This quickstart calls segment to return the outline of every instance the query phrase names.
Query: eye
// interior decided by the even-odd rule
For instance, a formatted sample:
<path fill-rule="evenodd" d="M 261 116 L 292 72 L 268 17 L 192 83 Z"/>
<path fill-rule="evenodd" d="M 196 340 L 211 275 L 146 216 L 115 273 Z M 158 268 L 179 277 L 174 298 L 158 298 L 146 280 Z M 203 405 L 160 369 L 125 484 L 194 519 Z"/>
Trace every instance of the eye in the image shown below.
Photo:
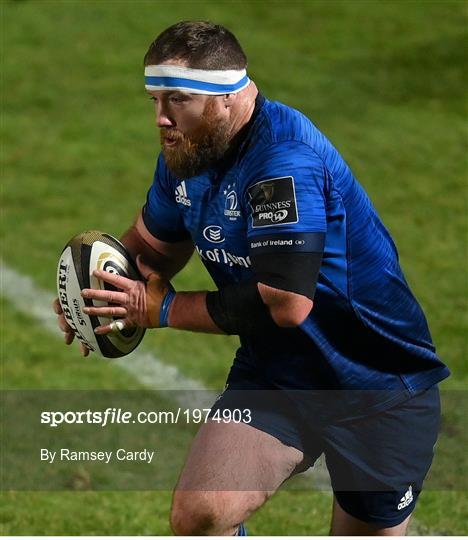
<path fill-rule="evenodd" d="M 188 97 L 183 95 L 174 95 L 170 97 L 170 101 L 173 103 L 178 104 L 186 102 L 188 99 Z"/>

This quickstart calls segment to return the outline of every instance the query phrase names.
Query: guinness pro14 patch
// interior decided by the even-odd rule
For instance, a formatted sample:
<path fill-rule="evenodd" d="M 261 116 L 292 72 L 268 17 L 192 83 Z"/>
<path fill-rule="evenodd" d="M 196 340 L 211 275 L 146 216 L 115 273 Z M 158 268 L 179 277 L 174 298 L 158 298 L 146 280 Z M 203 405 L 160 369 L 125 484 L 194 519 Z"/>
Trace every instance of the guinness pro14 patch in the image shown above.
<path fill-rule="evenodd" d="M 253 224 L 253 228 L 255 228 L 294 223 L 298 222 L 298 217 L 294 181 L 292 176 L 263 180 L 248 188 L 248 193 L 250 197 L 249 203 L 252 209 Z"/>

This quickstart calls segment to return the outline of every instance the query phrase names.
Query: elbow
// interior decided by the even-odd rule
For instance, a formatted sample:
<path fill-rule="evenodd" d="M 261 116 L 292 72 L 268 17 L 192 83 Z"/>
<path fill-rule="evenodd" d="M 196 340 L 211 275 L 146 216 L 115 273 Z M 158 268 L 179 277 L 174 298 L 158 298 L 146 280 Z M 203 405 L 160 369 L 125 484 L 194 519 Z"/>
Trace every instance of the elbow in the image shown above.
<path fill-rule="evenodd" d="M 284 328 L 292 328 L 300 326 L 305 320 L 309 314 L 312 308 L 312 301 L 304 302 L 301 306 L 287 307 L 275 306 L 274 308 L 270 308 L 270 314 L 277 326 Z"/>
<path fill-rule="evenodd" d="M 292 328 L 297 327 L 302 324 L 309 314 L 313 306 L 313 301 L 307 297 L 297 293 L 276 289 L 262 283 L 258 283 L 258 289 L 263 301 L 268 308 L 271 317 L 277 326 L 285 328 Z"/>
<path fill-rule="evenodd" d="M 285 328 L 292 328 L 300 326 L 306 319 L 313 307 L 313 301 L 306 297 L 301 295 L 293 294 L 295 295 L 289 295 L 281 302 L 269 305 L 270 314 L 275 323 L 280 327 Z"/>

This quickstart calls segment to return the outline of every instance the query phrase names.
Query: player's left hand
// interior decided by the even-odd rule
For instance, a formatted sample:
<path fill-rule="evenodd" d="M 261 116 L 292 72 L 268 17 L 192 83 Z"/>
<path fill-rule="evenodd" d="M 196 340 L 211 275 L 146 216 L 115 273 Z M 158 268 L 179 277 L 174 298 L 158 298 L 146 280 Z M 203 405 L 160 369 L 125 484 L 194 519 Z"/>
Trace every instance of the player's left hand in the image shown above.
<path fill-rule="evenodd" d="M 87 314 L 101 317 L 118 318 L 109 324 L 100 326 L 95 329 L 95 334 L 106 334 L 113 331 L 131 327 L 156 328 L 160 326 L 160 312 L 163 301 L 167 293 L 173 289 L 169 281 L 143 262 L 139 254 L 136 260 L 138 268 L 145 281 L 134 280 L 101 270 L 94 271 L 93 276 L 115 287 L 120 291 L 89 289 L 82 289 L 82 297 L 111 303 L 116 305 L 97 307 L 86 307 L 83 311 Z"/>

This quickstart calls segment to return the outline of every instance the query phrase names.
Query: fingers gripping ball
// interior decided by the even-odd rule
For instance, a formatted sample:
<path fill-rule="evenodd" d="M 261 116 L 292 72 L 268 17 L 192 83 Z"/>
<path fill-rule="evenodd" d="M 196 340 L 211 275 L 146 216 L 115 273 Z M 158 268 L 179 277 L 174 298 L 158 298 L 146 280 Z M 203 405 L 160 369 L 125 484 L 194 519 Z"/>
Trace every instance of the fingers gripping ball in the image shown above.
<path fill-rule="evenodd" d="M 97 231 L 87 231 L 72 238 L 66 245 L 59 259 L 57 274 L 57 284 L 59 301 L 66 319 L 80 341 L 91 350 L 107 358 L 115 358 L 127 355 L 139 345 L 146 330 L 138 327 L 124 328 L 116 322 L 113 326 L 114 332 L 104 335 L 97 335 L 93 332 L 96 327 L 113 323 L 111 318 L 85 314 L 82 308 L 108 306 L 107 302 L 81 297 L 81 290 L 88 288 L 113 291 L 117 291 L 113 286 L 93 276 L 93 270 L 103 270 L 136 280 L 142 278 L 133 260 L 123 245 L 116 239 L 110 235 Z M 116 309 L 116 319 L 118 319 L 118 309 Z"/>

